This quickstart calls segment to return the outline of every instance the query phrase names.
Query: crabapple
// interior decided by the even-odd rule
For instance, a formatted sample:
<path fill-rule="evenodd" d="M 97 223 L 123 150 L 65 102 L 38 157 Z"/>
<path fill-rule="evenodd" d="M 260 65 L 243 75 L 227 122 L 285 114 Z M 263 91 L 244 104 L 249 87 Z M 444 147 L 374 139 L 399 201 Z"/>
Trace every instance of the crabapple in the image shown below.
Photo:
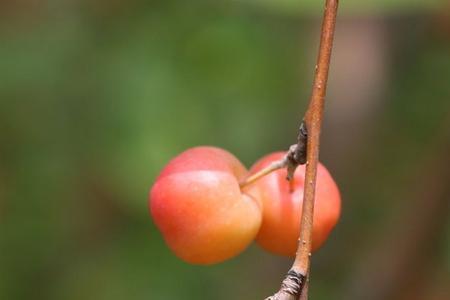
<path fill-rule="evenodd" d="M 300 232 L 300 224 L 303 198 L 305 166 L 301 165 L 297 169 L 294 175 L 293 182 L 293 190 L 286 179 L 287 173 L 286 169 L 282 169 L 265 176 L 256 181 L 253 185 L 258 188 L 263 209 L 263 214 L 261 227 L 256 239 L 257 243 L 268 251 L 282 255 L 291 256 L 295 256 Z M 317 250 L 325 241 L 339 219 L 340 213 L 340 194 L 337 185 L 325 167 L 319 162 L 317 172 L 317 181 L 315 193 L 315 204 L 313 221 L 312 244 L 312 251 Z M 284 152 L 278 152 L 267 155 L 260 160 L 251 168 L 250 173 L 255 173 L 271 164 L 273 162 L 282 159 L 285 154 Z"/>
<path fill-rule="evenodd" d="M 257 190 L 251 187 L 241 190 L 239 186 L 239 181 L 246 177 L 248 172 L 239 160 L 227 151 L 213 147 L 203 146 L 189 149 L 176 157 L 163 169 L 151 189 L 149 197 L 149 207 L 151 215 L 156 225 L 161 232 L 170 249 L 179 257 L 187 262 L 195 264 L 209 264 L 221 262 L 242 252 L 255 238 L 260 227 L 262 214 Z"/>

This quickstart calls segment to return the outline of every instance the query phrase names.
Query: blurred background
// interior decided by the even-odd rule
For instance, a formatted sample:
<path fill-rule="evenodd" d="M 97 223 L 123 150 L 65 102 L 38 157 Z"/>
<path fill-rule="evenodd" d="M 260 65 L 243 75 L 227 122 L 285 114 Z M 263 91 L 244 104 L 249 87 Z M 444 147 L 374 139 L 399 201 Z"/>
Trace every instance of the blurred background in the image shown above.
<path fill-rule="evenodd" d="M 115 0 L 0 0 L 0 299 L 90 300 L 139 299 L 261 299 L 275 292 L 293 260 L 269 255 L 253 245 L 237 258 L 215 266 L 201 267 L 185 264 L 170 253 L 148 215 L 147 193 L 157 173 L 169 159 L 187 148 L 204 144 L 225 147 L 237 156 L 248 166 L 267 153 L 286 148 L 295 141 L 297 129 L 309 98 L 318 42 L 323 1 L 309 0 L 177 0 L 125 1 Z M 322 137 L 321 159 L 338 181 L 343 197 L 342 219 L 326 244 L 313 258 L 310 299 L 403 299 L 450 300 L 450 2 L 435 0 L 343 0 L 340 7 Z"/>

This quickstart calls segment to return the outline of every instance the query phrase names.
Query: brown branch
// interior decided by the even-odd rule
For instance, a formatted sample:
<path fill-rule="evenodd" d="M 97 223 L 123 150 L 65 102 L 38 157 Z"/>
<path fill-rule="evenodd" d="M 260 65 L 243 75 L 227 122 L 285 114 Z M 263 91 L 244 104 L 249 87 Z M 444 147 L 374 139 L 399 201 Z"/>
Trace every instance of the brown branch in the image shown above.
<path fill-rule="evenodd" d="M 286 278 L 283 282 L 279 292 L 266 300 L 295 300 L 299 299 L 308 277 L 312 244 L 312 235 L 315 191 L 317 168 L 319 157 L 319 152 L 320 136 L 323 114 L 324 103 L 335 28 L 338 4 L 339 0 L 327 0 L 326 2 L 318 58 L 310 103 L 307 111 L 305 115 L 304 121 L 307 131 L 307 141 L 305 183 L 299 242 L 295 260 Z M 301 298 L 306 300 L 308 295 L 303 295 Z"/>
<path fill-rule="evenodd" d="M 309 286 L 309 278 L 305 283 L 305 284 L 301 292 L 301 294 L 299 298 L 299 300 L 308 300 Z"/>

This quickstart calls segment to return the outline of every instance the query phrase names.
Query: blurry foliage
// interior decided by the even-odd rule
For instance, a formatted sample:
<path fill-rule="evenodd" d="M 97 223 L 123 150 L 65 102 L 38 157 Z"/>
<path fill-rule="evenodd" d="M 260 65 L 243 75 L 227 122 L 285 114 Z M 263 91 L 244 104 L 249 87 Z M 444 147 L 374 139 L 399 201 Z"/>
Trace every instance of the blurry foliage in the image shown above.
<path fill-rule="evenodd" d="M 445 1 L 445 0 L 370 0 L 361 1 L 359 0 L 346 0 L 340 2 L 340 14 L 370 14 L 391 14 L 401 12 L 413 12 L 436 9 L 440 8 Z M 234 0 L 262 7 L 272 11 L 275 11 L 288 14 L 296 14 L 301 15 L 322 13 L 323 8 L 320 1 L 314 0 L 304 0 L 300 1 L 296 0 Z"/>
<path fill-rule="evenodd" d="M 254 247 L 230 262 L 208 268 L 185 265 L 169 252 L 148 216 L 146 199 L 149 187 L 157 173 L 170 158 L 186 148 L 201 144 L 212 144 L 229 149 L 248 165 L 264 153 L 285 148 L 290 143 L 309 94 L 310 71 L 306 70 L 308 33 L 293 19 L 256 14 L 252 8 L 225 1 L 219 2 L 197 1 L 108 2 L 49 1 L 44 7 L 25 9 L 27 18 L 8 16 L 2 20 L 0 42 L 0 205 L 0 299 L 162 299 L 259 299 L 273 292 L 290 261 L 269 255 Z M 420 154 L 440 120 L 448 110 L 450 66 L 449 45 L 432 36 L 418 36 L 418 44 L 408 53 L 400 52 L 392 76 L 391 93 L 385 122 L 380 126 L 379 139 L 384 141 L 362 159 L 374 169 L 367 177 L 340 179 L 345 197 L 359 198 L 358 204 L 345 208 L 342 228 L 332 238 L 327 249 L 318 254 L 313 289 L 316 299 L 331 299 L 337 290 L 347 271 L 342 263 L 351 252 L 352 239 L 363 239 L 353 228 L 370 228 L 383 218 L 376 201 L 396 188 L 392 183 L 398 175 L 407 173 L 415 156 Z M 395 161 L 385 162 L 387 150 L 395 152 Z M 319 7 L 316 1 L 299 1 L 307 7 Z M 406 1 L 383 1 L 387 6 Z M 298 1 L 282 1 L 286 8 Z M 394 143 L 394 136 L 401 134 L 402 140 Z M 431 7 L 435 1 L 420 1 Z M 385 147 L 391 142 L 395 144 L 395 149 Z M 449 250 L 449 238 L 443 247 Z M 409 2 L 419 8 L 419 1 Z"/>

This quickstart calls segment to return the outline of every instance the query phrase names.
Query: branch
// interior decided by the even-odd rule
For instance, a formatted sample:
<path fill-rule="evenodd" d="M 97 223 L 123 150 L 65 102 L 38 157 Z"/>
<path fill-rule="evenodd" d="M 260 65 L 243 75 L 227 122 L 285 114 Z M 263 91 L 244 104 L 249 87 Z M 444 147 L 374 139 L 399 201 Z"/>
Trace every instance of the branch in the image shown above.
<path fill-rule="evenodd" d="M 317 168 L 319 157 L 320 134 L 323 116 L 323 112 L 330 61 L 332 49 L 338 5 L 339 0 L 326 0 L 319 52 L 311 98 L 304 120 L 304 124 L 307 130 L 307 138 L 305 182 L 304 196 L 301 221 L 299 242 L 295 260 L 286 278 L 283 282 L 279 292 L 266 300 L 296 300 L 300 298 L 303 288 L 308 277 L 312 244 L 312 238 L 314 203 Z M 301 298 L 307 300 L 306 292 Z M 295 279 L 292 279 L 292 274 L 295 274 Z M 292 285 L 293 281 L 297 284 Z"/>

